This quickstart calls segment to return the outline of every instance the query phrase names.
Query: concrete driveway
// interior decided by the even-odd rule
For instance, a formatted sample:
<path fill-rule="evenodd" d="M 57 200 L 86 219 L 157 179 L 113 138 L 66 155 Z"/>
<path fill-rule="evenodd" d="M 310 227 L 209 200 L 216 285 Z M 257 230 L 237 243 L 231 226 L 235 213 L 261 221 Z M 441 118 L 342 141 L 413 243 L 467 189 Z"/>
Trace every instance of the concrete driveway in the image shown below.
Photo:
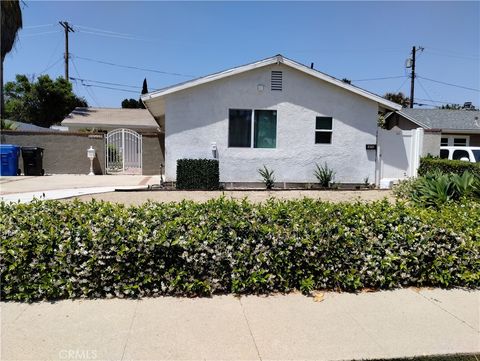
<path fill-rule="evenodd" d="M 28 202 L 35 198 L 40 199 L 60 199 L 88 194 L 95 194 L 109 192 L 113 192 L 117 189 L 125 188 L 132 189 L 147 188 L 148 185 L 154 184 L 158 184 L 160 180 L 159 176 L 118 175 L 114 176 L 109 175 L 99 176 L 75 175 L 50 175 L 38 177 L 25 176 L 11 177 L 0 177 L 0 200 L 11 202 L 19 202 L 23 203 Z"/>
<path fill-rule="evenodd" d="M 30 192 L 36 192 L 52 190 L 82 188 L 103 187 L 130 186 L 145 186 L 151 184 L 158 184 L 160 179 L 159 176 L 123 175 L 99 175 L 95 176 L 79 175 L 48 175 L 44 176 L 30 176 L 0 177 L 0 194 L 6 194 Z"/>

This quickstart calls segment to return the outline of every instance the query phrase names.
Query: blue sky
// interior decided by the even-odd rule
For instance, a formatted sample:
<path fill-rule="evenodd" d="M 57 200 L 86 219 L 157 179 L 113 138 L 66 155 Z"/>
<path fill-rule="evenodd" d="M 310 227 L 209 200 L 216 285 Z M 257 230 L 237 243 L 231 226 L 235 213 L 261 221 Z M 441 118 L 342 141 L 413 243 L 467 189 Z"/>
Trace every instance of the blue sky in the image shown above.
<path fill-rule="evenodd" d="M 417 73 L 419 77 L 415 89 L 417 101 L 426 104 L 439 105 L 443 102 L 462 103 L 469 100 L 480 106 L 480 2 L 180 2 L 130 2 L 120 1 L 98 2 L 88 1 L 78 2 L 66 1 L 52 2 L 28 1 L 22 6 L 24 27 L 19 34 L 15 49 L 8 55 L 4 63 L 5 81 L 13 80 L 18 73 L 34 76 L 44 73 L 54 77 L 64 75 L 64 33 L 57 21 L 68 21 L 76 31 L 70 34 L 70 76 L 91 81 L 73 81 L 75 93 L 86 98 L 90 106 L 119 107 L 123 98 L 137 98 L 145 76 L 150 90 L 156 89 L 221 70 L 259 60 L 279 53 L 304 64 L 314 63 L 316 69 L 339 78 L 349 78 L 356 85 L 378 94 L 400 91 L 409 94 L 410 81 L 406 76 L 405 61 L 409 56 L 413 45 L 422 46 L 426 49 L 417 55 Z M 103 64 L 98 61 L 156 70 L 152 72 Z M 459 85 L 473 90 L 441 84 L 432 80 Z M 361 81 L 362 79 L 396 77 L 391 79 Z M 118 86 L 105 83 L 123 84 Z"/>

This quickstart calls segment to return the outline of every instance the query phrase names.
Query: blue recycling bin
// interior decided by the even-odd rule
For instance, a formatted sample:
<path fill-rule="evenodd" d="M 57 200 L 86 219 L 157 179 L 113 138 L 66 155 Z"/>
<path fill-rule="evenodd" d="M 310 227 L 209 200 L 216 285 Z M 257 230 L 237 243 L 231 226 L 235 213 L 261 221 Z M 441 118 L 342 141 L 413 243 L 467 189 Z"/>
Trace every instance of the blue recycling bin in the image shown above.
<path fill-rule="evenodd" d="M 19 160 L 20 148 L 19 146 L 8 144 L 0 144 L 0 156 L 1 160 L 0 167 L 0 176 L 15 176 L 19 175 L 18 160 Z"/>

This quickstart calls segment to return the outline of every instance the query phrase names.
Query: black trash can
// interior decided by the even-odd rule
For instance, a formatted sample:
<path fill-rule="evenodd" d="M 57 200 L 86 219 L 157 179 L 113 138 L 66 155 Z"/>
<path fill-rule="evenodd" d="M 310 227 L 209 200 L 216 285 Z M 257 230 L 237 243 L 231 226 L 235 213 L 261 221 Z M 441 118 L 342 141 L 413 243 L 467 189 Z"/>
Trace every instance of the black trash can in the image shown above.
<path fill-rule="evenodd" d="M 39 147 L 22 147 L 22 153 L 24 172 L 24 176 L 43 176 L 45 172 L 43 168 L 43 148 Z"/>

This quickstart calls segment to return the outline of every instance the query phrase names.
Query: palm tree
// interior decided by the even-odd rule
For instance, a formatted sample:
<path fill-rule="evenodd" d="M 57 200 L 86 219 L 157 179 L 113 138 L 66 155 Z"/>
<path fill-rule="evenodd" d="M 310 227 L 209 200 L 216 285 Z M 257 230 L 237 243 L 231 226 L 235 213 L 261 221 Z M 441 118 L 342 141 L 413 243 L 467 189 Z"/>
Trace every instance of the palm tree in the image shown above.
<path fill-rule="evenodd" d="M 3 118 L 4 110 L 3 74 L 3 63 L 5 57 L 12 49 L 16 39 L 18 30 L 22 28 L 22 15 L 19 0 L 1 0 L 1 51 L 0 81 L 0 112 Z"/>

